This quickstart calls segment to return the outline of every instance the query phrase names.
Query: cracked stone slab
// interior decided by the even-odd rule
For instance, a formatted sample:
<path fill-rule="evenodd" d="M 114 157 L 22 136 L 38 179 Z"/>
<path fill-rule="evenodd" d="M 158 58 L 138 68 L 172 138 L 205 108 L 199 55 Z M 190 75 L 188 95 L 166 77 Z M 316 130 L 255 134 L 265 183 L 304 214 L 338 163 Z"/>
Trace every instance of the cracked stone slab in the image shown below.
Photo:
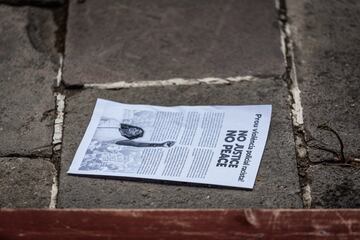
<path fill-rule="evenodd" d="M 49 206 L 53 179 L 56 173 L 54 166 L 48 160 L 39 158 L 35 159 L 23 158 L 0 158 L 0 208 L 46 208 Z"/>
<path fill-rule="evenodd" d="M 1 71 L 0 82 L 0 156 L 21 155 L 51 156 L 51 146 L 55 105 L 52 90 L 53 81 L 56 75 L 57 67 L 54 61 L 56 51 L 52 48 L 54 41 L 52 33 L 56 29 L 52 19 L 52 14 L 50 10 L 28 7 L 13 7 L 0 5 L 0 73 Z"/>
<path fill-rule="evenodd" d="M 318 208 L 360 208 L 360 173 L 359 169 L 352 167 L 342 167 L 331 165 L 317 165 L 311 166 L 308 170 L 308 174 L 311 181 L 312 191 L 312 197 L 313 207 Z"/>
<path fill-rule="evenodd" d="M 106 1 L 88 0 L 81 3 L 77 1 L 70 1 L 66 45 L 66 55 L 64 71 L 64 82 L 69 85 L 76 85 L 88 83 L 147 80 L 160 80 L 176 78 L 232 77 L 250 75 L 281 75 L 284 71 L 284 62 L 280 47 L 280 34 L 278 26 L 275 5 L 273 1 L 250 0 L 224 1 L 210 0 L 172 0 L 166 1 L 158 0 L 148 1 L 136 0 Z"/>
<path fill-rule="evenodd" d="M 209 85 L 139 88 L 114 91 L 89 89 L 78 92 L 68 92 L 66 100 L 66 108 L 60 179 L 60 186 L 58 198 L 58 206 L 62 208 L 230 208 L 253 207 L 276 208 L 298 208 L 303 206 L 300 198 L 292 128 L 289 109 L 287 102 L 287 89 L 281 79 L 265 79 L 261 82 L 244 82 L 228 85 Z M 125 103 L 135 103 L 162 105 L 257 104 L 273 104 L 273 115 L 267 144 L 253 191 L 234 189 L 200 187 L 189 184 L 185 185 L 171 183 L 139 181 L 98 177 L 90 177 L 70 175 L 66 173 L 70 165 L 88 124 L 97 98 L 103 98 Z"/>

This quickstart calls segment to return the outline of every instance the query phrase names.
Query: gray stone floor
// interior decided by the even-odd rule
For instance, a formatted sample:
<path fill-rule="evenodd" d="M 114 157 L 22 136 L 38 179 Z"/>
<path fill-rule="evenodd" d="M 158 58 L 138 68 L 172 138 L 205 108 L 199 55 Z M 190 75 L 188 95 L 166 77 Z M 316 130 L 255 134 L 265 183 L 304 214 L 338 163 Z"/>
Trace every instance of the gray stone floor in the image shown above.
<path fill-rule="evenodd" d="M 208 0 L 168 0 L 96 1 L 26 0 L 8 1 L 0 0 L 0 86 L 0 207 L 117 208 L 293 208 L 312 207 L 316 208 L 359 207 L 359 166 L 360 150 L 359 138 L 360 130 L 359 67 L 360 50 L 359 45 L 360 4 L 355 1 L 279 1 L 278 10 L 272 1 L 250 0 L 226 1 Z M 95 177 L 71 176 L 66 173 L 90 119 L 96 98 L 103 98 L 126 103 L 137 103 L 165 105 L 248 104 L 273 104 L 273 113 L 269 137 L 253 191 L 178 184 Z M 183 80 L 213 77 L 223 78 L 252 76 L 255 80 L 235 83 L 162 86 L 162 82 L 174 78 Z M 340 150 L 335 134 L 316 128 L 322 124 L 334 128 L 344 143 L 344 162 L 340 162 L 335 155 L 319 149 L 313 149 L 315 140 L 308 142 L 312 138 L 329 143 L 329 148 Z M 154 86 L 132 87 L 137 83 L 148 82 L 153 79 Z M 128 82 L 129 88 L 111 87 L 118 82 Z M 65 96 L 65 110 L 61 101 L 56 101 L 56 96 Z"/>
<path fill-rule="evenodd" d="M 30 208 L 28 207 L 37 208 L 46 208 L 49 206 L 51 195 L 49 189 L 51 189 L 56 171 L 54 166 L 48 159 L 36 158 L 31 159 L 29 158 L 21 158 L 11 157 L 9 158 L 0 158 L 0 184 L 1 188 L 0 201 L 0 206 L 7 208 L 23 207 Z"/>
<path fill-rule="evenodd" d="M 283 73 L 284 68 L 283 58 L 280 51 L 280 36 L 277 24 L 277 14 L 272 1 L 246 0 L 237 1 L 199 0 L 183 0 L 121 1 L 108 1 L 89 0 L 84 3 L 70 1 L 66 41 L 64 81 L 67 85 L 86 83 L 149 80 L 160 80 L 172 78 L 189 78 L 222 77 L 253 75 L 278 75 Z"/>

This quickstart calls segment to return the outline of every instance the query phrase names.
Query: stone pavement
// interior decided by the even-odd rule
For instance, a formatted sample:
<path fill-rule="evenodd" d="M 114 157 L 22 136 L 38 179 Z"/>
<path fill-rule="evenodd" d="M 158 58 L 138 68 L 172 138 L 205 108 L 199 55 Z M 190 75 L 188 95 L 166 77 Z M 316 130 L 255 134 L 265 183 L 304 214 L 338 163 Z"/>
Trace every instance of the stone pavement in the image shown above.
<path fill-rule="evenodd" d="M 196 0 L 170 0 L 166 1 L 154 0 L 146 2 L 142 1 L 105 1 L 89 0 L 82 4 L 70 0 L 66 43 L 66 54 L 64 70 L 64 82 L 68 85 L 88 83 L 149 80 L 163 80 L 173 78 L 192 78 L 270 75 L 281 75 L 285 69 L 282 55 L 279 50 L 280 38 L 277 21 L 277 14 L 272 1 L 262 1 L 244 0 L 240 1 Z"/>
<path fill-rule="evenodd" d="M 140 0 L 124 1 L 97 0 L 75 1 L 47 0 L 8 1 L 0 0 L 0 70 L 4 73 L 0 77 L 1 114 L 0 121 L 0 207 L 117 208 L 230 208 L 253 207 L 261 208 L 344 207 L 359 207 L 359 165 L 360 151 L 358 137 L 360 133 L 359 68 L 359 18 L 360 4 L 355 1 L 279 1 L 276 6 L 272 1 L 250 0 L 148 1 Z M 102 98 L 128 103 L 167 105 L 246 104 L 273 104 L 273 113 L 269 137 L 253 191 L 156 182 L 77 176 L 71 176 L 66 173 L 90 119 L 96 98 Z M 342 156 L 335 133 L 317 128 L 321 123 L 334 129 L 343 141 L 345 152 Z M 329 143 L 328 147 L 339 152 L 334 154 L 316 148 L 320 140 Z M 187 81 L 202 79 L 198 84 L 186 86 Z M 238 77 L 239 83 L 225 81 L 230 77 Z"/>
<path fill-rule="evenodd" d="M 297 79 L 301 93 L 304 121 L 304 129 L 303 136 L 308 139 L 312 137 L 328 144 L 328 148 L 340 151 L 339 143 L 334 135 L 323 130 L 316 129 L 317 125 L 325 124 L 337 131 L 343 141 L 345 156 L 349 161 L 353 158 L 360 159 L 360 80 L 360 71 L 359 67 L 360 57 L 360 50 L 359 46 L 360 40 L 360 1 L 331 1 L 322 0 L 318 1 L 292 2 L 288 7 L 288 13 L 294 48 Z M 300 160 L 308 163 L 306 175 L 308 175 L 308 180 L 304 179 L 303 184 L 309 184 L 311 191 L 312 203 L 313 207 L 360 207 L 360 189 L 359 166 L 343 166 L 316 164 L 317 162 L 335 158 L 334 154 L 321 150 L 309 148 L 308 156 Z M 312 141 L 308 145 L 313 145 Z"/>

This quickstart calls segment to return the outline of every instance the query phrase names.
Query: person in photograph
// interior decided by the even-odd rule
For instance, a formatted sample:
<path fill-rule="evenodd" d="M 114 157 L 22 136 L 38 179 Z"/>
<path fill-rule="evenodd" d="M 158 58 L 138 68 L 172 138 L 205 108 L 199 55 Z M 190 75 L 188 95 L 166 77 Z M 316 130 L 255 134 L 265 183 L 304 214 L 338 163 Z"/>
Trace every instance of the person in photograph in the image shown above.
<path fill-rule="evenodd" d="M 113 127 L 99 126 L 95 134 L 94 139 L 101 141 L 111 141 L 118 145 L 124 146 L 139 147 L 162 147 L 167 148 L 172 147 L 175 143 L 175 141 L 155 142 L 148 142 L 136 141 L 134 140 L 140 138 L 144 136 L 144 131 L 142 128 L 128 124 L 121 123 L 119 128 L 117 127 Z"/>

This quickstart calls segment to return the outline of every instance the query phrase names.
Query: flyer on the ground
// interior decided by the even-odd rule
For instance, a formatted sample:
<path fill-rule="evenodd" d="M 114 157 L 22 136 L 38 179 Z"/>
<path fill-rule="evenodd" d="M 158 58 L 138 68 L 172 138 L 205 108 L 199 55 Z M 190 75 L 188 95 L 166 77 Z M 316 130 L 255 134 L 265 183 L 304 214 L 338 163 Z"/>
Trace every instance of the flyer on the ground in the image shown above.
<path fill-rule="evenodd" d="M 106 100 L 98 99 L 90 122 L 68 172 L 70 174 L 109 176 L 183 182 L 244 188 L 253 189 L 255 180 L 265 146 L 271 119 L 271 105 L 221 106 L 182 106 L 164 107 L 160 106 L 124 104 Z"/>

